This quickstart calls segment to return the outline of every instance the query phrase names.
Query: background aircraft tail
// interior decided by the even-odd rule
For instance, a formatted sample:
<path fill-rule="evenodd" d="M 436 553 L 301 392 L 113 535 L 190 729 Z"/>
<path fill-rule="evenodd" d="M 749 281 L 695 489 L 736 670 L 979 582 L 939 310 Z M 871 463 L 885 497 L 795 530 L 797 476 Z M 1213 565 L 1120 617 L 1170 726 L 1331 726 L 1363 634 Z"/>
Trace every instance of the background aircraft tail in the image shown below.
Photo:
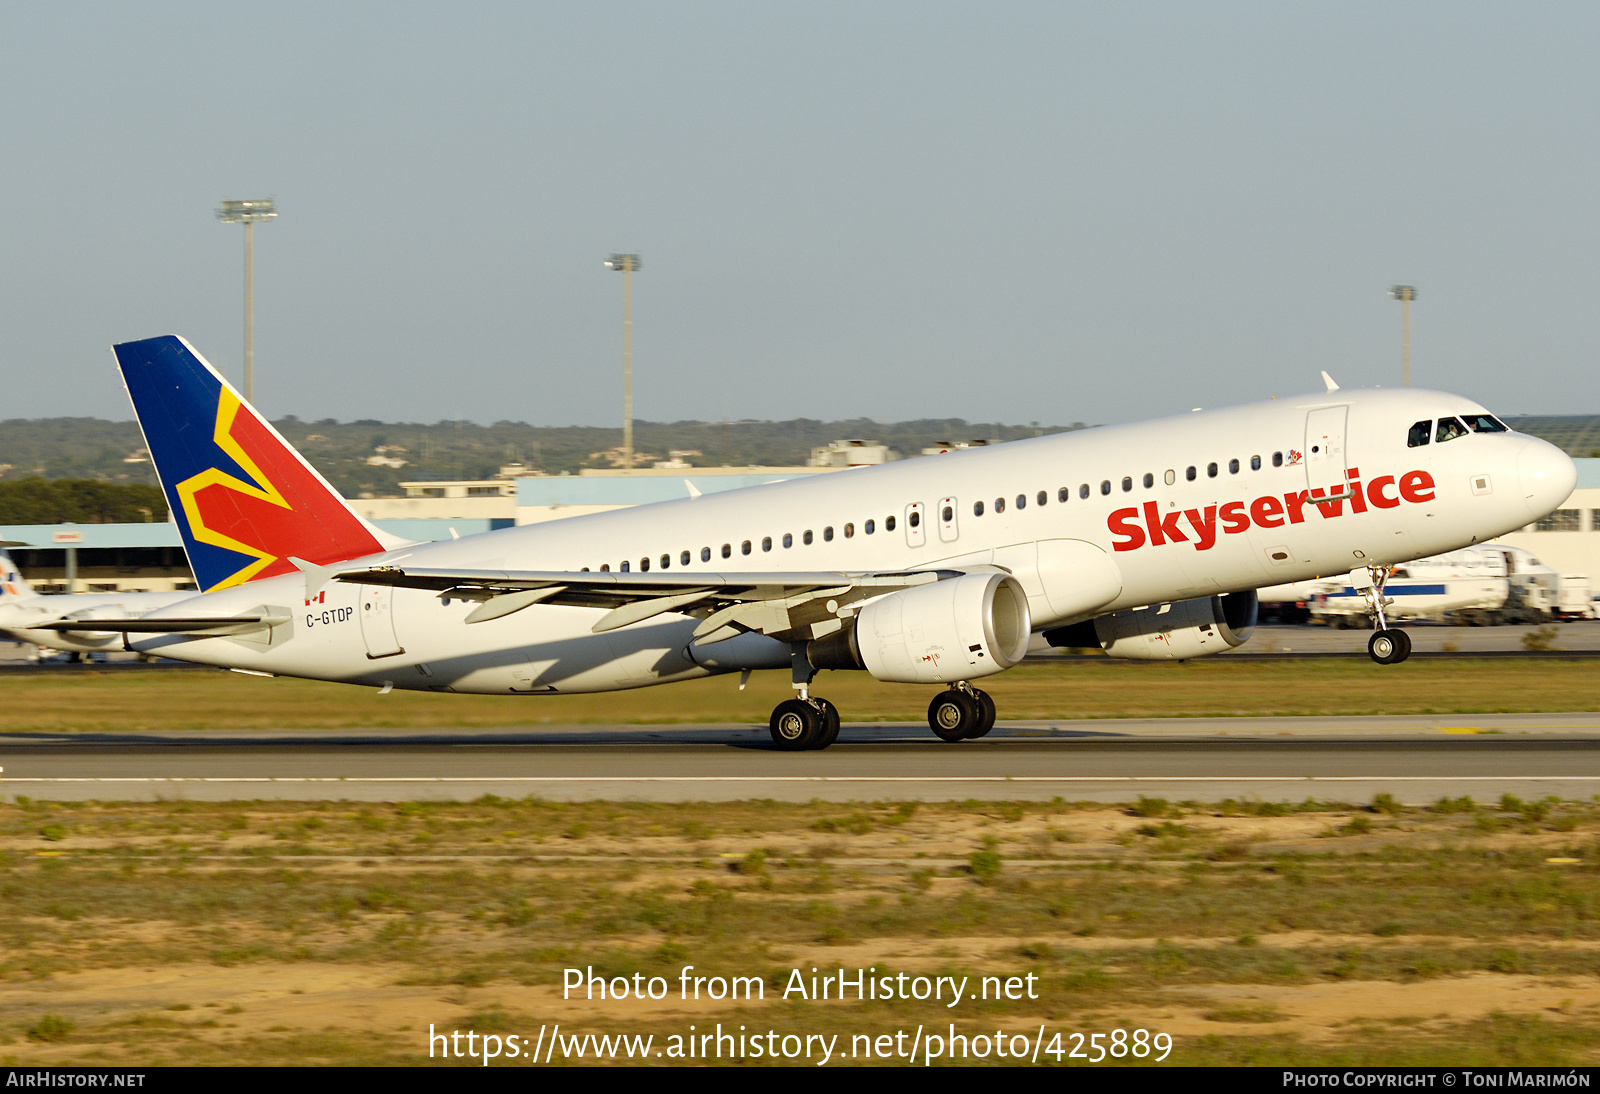
<path fill-rule="evenodd" d="M 40 594 L 36 593 L 22 576 L 9 554 L 4 548 L 0 548 L 0 603 L 34 598 Z"/>
<path fill-rule="evenodd" d="M 200 588 L 209 591 L 297 570 L 290 557 L 325 566 L 409 543 L 382 532 L 360 517 L 320 474 L 184 340 L 174 335 L 115 345 L 114 350 L 162 486 Z"/>

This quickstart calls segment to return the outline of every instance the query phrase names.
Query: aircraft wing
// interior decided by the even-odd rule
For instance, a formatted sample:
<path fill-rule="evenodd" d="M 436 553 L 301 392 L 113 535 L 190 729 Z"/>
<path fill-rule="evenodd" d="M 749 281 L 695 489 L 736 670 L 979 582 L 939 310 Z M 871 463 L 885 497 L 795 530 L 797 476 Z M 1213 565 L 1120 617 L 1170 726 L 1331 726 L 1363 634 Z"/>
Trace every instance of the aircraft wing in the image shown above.
<path fill-rule="evenodd" d="M 383 566 L 331 575 L 335 581 L 430 590 L 443 597 L 480 601 L 465 621 L 477 623 L 499 618 L 537 603 L 610 608 L 592 627 L 599 634 L 670 612 L 699 617 L 694 637 L 704 645 L 751 630 L 787 640 L 817 639 L 840 629 L 856 603 L 889 592 L 961 575 L 959 571 L 921 571 L 874 573 L 810 572 L 738 573 L 634 573 L 444 569 Z"/>

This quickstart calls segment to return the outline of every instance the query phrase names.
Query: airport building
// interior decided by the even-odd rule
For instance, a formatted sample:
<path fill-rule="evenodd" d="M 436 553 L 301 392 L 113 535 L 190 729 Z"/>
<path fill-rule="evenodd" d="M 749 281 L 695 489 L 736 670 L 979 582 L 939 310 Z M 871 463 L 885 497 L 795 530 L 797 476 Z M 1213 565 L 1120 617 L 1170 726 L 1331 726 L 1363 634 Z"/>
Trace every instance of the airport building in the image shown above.
<path fill-rule="evenodd" d="M 846 472 L 850 465 L 800 467 L 657 468 L 622 471 L 587 470 L 578 475 L 520 477 L 513 479 L 406 482 L 404 497 L 353 500 L 358 512 L 384 530 L 412 540 L 430 541 L 764 484 L 806 475 Z M 165 523 L 0 526 L 0 534 L 25 577 L 41 592 L 164 591 L 194 589 L 175 524 Z M 1578 484 L 1567 503 L 1549 516 L 1499 540 L 1532 551 L 1542 562 L 1561 573 L 1584 574 L 1600 583 L 1600 458 L 1577 458 Z"/>

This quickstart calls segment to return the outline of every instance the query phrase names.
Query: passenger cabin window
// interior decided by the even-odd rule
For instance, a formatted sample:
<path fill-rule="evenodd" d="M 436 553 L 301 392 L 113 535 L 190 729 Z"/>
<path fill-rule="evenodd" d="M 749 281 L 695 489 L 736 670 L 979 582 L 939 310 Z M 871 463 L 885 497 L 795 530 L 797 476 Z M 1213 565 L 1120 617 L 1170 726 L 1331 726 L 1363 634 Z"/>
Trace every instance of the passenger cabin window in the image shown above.
<path fill-rule="evenodd" d="M 875 521 L 872 519 L 868 519 L 864 524 L 864 534 L 871 535 L 875 533 Z"/>
<path fill-rule="evenodd" d="M 1176 472 L 1172 469 L 1167 469 L 1164 476 L 1164 481 L 1166 485 L 1170 486 L 1174 484 L 1176 480 Z"/>
<path fill-rule="evenodd" d="M 843 528 L 843 533 L 845 538 L 852 538 L 854 534 L 854 527 L 853 523 L 846 523 Z"/>
<path fill-rule="evenodd" d="M 916 528 L 920 526 L 920 511 L 914 509 L 910 514 L 908 520 L 911 527 Z"/>
<path fill-rule="evenodd" d="M 772 548 L 772 538 L 769 536 L 762 539 L 762 550 L 765 552 L 770 552 Z"/>
<path fill-rule="evenodd" d="M 680 559 L 680 565 L 686 566 L 690 564 L 690 552 L 687 550 L 681 552 Z M 707 556 L 709 554 L 708 550 L 702 553 Z"/>
<path fill-rule="evenodd" d="M 975 516 L 981 517 L 984 513 L 985 509 L 984 502 L 980 500 L 974 503 L 973 511 Z"/>
<path fill-rule="evenodd" d="M 1100 491 L 1103 496 L 1111 494 L 1111 484 L 1110 480 L 1103 480 L 1100 489 Z"/>
<path fill-rule="evenodd" d="M 701 562 L 709 562 L 711 558 L 711 550 L 709 546 L 702 548 L 701 555 Z"/>
<path fill-rule="evenodd" d="M 731 557 L 731 544 L 725 543 L 721 546 L 721 551 L 720 553 L 722 558 L 727 559 Z"/>
<path fill-rule="evenodd" d="M 1283 464 L 1283 455 L 1281 451 L 1274 452 L 1272 460 L 1274 467 L 1281 467 Z"/>
<path fill-rule="evenodd" d="M 1467 435 L 1468 431 L 1463 423 L 1455 418 L 1440 418 L 1435 433 L 1435 441 L 1441 443 Z"/>
<path fill-rule="evenodd" d="M 1080 499 L 1086 499 L 1090 497 L 1090 488 L 1089 484 L 1085 483 L 1080 485 L 1079 492 Z"/>
<path fill-rule="evenodd" d="M 1143 486 L 1147 489 L 1152 488 L 1154 484 L 1154 475 L 1151 473 L 1145 473 L 1143 477 Z"/>
<path fill-rule="evenodd" d="M 660 558 L 660 565 L 663 570 L 670 568 L 670 556 L 664 553 Z"/>
<path fill-rule="evenodd" d="M 1070 497 L 1070 488 L 1064 486 L 1059 489 L 1057 495 L 1059 502 L 1064 503 L 1068 501 Z"/>
<path fill-rule="evenodd" d="M 808 529 L 804 531 L 802 539 L 804 545 L 811 545 L 813 542 L 813 534 L 812 530 Z"/>
<path fill-rule="evenodd" d="M 787 549 L 792 548 L 793 542 L 793 534 L 785 533 L 782 540 L 783 547 Z"/>
<path fill-rule="evenodd" d="M 626 560 L 620 563 L 620 572 L 630 572 L 630 563 Z"/>
<path fill-rule="evenodd" d="M 1187 481 L 1195 481 L 1197 477 L 1197 468 L 1191 464 L 1186 470 L 1185 475 Z"/>
<path fill-rule="evenodd" d="M 640 564 L 640 572 L 648 572 L 650 568 L 650 559 L 647 557 L 641 559 Z"/>
<path fill-rule="evenodd" d="M 994 510 L 997 514 L 1005 512 L 1006 504 L 1004 497 L 994 499 Z"/>
<path fill-rule="evenodd" d="M 1133 487 L 1133 481 L 1131 476 L 1125 476 L 1122 480 L 1122 490 L 1125 492 L 1130 492 Z"/>
<path fill-rule="evenodd" d="M 826 526 L 823 533 L 824 542 L 831 542 L 834 537 L 834 530 L 832 526 Z"/>
<path fill-rule="evenodd" d="M 751 554 L 752 546 L 751 541 L 746 540 L 741 543 L 741 553 L 747 556 Z"/>
<path fill-rule="evenodd" d="M 1251 458 L 1251 470 L 1260 470 L 1262 466 L 1262 458 L 1258 455 L 1253 455 Z"/>
<path fill-rule="evenodd" d="M 896 519 L 893 515 L 886 517 L 884 524 L 886 531 L 894 531 L 896 527 Z"/>
<path fill-rule="evenodd" d="M 942 519 L 946 524 L 953 520 L 953 507 L 949 506 L 944 506 L 941 513 Z"/>
<path fill-rule="evenodd" d="M 1422 420 L 1409 427 L 1407 445 L 1412 448 L 1424 446 L 1430 443 L 1432 420 Z"/>
<path fill-rule="evenodd" d="M 1208 477 L 1216 477 L 1218 474 L 1218 464 L 1213 462 L 1207 465 L 1207 473 Z"/>
<path fill-rule="evenodd" d="M 1492 415 L 1484 414 L 1468 414 L 1463 417 L 1468 426 L 1475 432 L 1485 433 L 1498 432 L 1508 432 L 1509 428 Z"/>
<path fill-rule="evenodd" d="M 1040 490 L 1036 496 L 1036 504 L 1040 506 L 1047 504 L 1048 500 L 1048 492 Z"/>
<path fill-rule="evenodd" d="M 1015 500 L 1016 509 L 1021 510 L 1026 508 L 1027 500 L 1026 495 L 1018 494 Z"/>
<path fill-rule="evenodd" d="M 610 568 L 609 563 L 605 564 L 602 564 L 600 568 L 600 572 L 610 572 Z"/>
<path fill-rule="evenodd" d="M 1240 470 L 1240 461 L 1236 458 L 1229 461 L 1228 467 L 1230 474 L 1237 474 Z"/>

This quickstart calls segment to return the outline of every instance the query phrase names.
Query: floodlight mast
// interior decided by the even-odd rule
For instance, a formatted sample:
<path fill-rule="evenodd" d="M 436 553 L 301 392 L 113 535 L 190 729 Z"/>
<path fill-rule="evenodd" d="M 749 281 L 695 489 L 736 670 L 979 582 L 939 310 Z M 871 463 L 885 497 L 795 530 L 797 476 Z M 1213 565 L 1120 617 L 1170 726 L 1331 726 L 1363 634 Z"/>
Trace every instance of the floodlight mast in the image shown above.
<path fill-rule="evenodd" d="M 604 264 L 609 268 L 623 273 L 624 299 L 623 346 L 624 369 L 623 384 L 623 433 L 624 465 L 627 470 L 632 470 L 634 466 L 631 342 L 632 336 L 631 303 L 631 275 L 641 267 L 639 254 L 612 254 Z"/>
<path fill-rule="evenodd" d="M 215 215 L 224 223 L 243 223 L 245 232 L 244 387 L 245 401 L 253 405 L 253 224 L 258 221 L 266 221 L 277 218 L 274 198 L 247 200 L 224 200 Z"/>
<path fill-rule="evenodd" d="M 1402 312 L 1403 386 L 1410 387 L 1412 382 L 1411 373 L 1411 304 L 1416 298 L 1416 287 L 1407 285 L 1394 285 L 1390 291 L 1391 297 L 1402 302 Z"/>

